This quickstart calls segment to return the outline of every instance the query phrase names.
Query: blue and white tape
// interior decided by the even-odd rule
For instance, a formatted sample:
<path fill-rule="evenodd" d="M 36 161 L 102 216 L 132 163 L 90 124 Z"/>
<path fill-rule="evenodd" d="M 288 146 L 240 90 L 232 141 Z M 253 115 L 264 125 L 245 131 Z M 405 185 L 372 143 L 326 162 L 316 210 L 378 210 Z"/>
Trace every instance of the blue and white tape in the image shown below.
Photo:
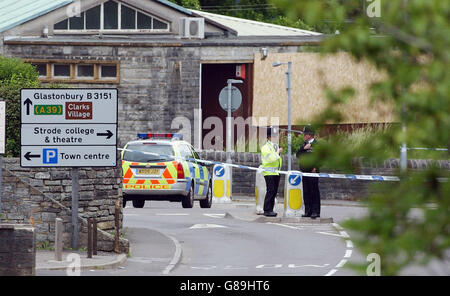
<path fill-rule="evenodd" d="M 123 151 L 142 153 L 147 155 L 158 156 L 173 160 L 188 161 L 193 161 L 202 163 L 206 165 L 220 165 L 243 169 L 256 171 L 261 172 L 266 171 L 271 172 L 275 172 L 281 174 L 287 175 L 296 174 L 300 174 L 303 176 L 310 177 L 342 179 L 358 180 L 375 181 L 399 181 L 400 179 L 395 176 L 366 175 L 344 174 L 317 173 L 311 173 L 291 171 L 286 171 L 266 169 L 259 168 L 241 165 L 236 164 L 232 164 L 214 161 L 195 159 L 188 158 L 178 157 L 171 155 L 167 155 L 148 152 L 118 148 L 118 150 Z"/>

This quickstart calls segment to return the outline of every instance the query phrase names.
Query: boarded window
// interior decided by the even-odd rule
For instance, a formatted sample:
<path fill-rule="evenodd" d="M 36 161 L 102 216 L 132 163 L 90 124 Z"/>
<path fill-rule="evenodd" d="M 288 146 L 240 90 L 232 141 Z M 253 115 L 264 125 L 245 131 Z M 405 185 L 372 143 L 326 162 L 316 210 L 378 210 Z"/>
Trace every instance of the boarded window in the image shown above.
<path fill-rule="evenodd" d="M 104 29 L 118 29 L 118 5 L 116 2 L 112 1 L 107 1 L 109 2 L 104 3 Z"/>
<path fill-rule="evenodd" d="M 100 28 L 100 16 L 101 8 L 100 6 L 96 6 L 96 7 L 90 9 L 86 11 L 86 29 L 91 30 L 101 29 Z"/>

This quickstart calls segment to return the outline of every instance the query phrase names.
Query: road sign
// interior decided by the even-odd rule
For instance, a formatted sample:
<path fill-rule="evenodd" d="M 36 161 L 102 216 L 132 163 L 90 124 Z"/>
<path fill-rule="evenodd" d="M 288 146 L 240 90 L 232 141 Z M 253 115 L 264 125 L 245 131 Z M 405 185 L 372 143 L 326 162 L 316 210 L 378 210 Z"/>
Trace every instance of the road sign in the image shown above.
<path fill-rule="evenodd" d="M 232 85 L 231 94 L 231 111 L 233 112 L 239 108 L 242 102 L 242 95 L 240 91 L 237 87 L 233 86 Z M 219 102 L 222 108 L 226 111 L 228 110 L 228 85 L 221 90 L 221 91 L 219 95 Z"/>
<path fill-rule="evenodd" d="M 117 89 L 21 89 L 21 167 L 99 167 L 116 166 L 117 152 L 117 118 L 118 110 Z"/>
<path fill-rule="evenodd" d="M 222 166 L 218 166 L 214 168 L 214 173 L 217 177 L 221 177 L 223 176 L 225 172 L 225 168 Z"/>
<path fill-rule="evenodd" d="M 4 154 L 5 153 L 6 133 L 5 119 L 6 117 L 6 105 L 5 101 L 0 101 L 0 154 Z"/>

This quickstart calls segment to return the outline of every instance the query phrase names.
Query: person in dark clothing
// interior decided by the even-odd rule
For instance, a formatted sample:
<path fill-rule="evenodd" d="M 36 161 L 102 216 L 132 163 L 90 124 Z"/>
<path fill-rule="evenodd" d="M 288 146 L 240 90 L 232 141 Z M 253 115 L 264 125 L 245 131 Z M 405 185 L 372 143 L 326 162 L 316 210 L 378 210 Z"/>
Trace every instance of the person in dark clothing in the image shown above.
<path fill-rule="evenodd" d="M 320 217 L 320 210 L 321 206 L 320 201 L 320 193 L 318 183 L 320 178 L 314 177 L 308 177 L 304 176 L 303 179 L 303 192 L 305 208 L 305 213 L 302 217 L 310 217 L 313 219 Z M 314 173 L 318 173 L 319 171 L 317 165 L 309 166 L 302 165 L 302 159 L 304 160 L 305 157 L 311 153 L 313 153 L 313 149 L 317 142 L 314 137 L 314 133 L 313 129 L 309 126 L 305 126 L 303 132 L 304 139 L 305 141 L 296 154 L 299 161 L 300 170 L 303 172 Z"/>

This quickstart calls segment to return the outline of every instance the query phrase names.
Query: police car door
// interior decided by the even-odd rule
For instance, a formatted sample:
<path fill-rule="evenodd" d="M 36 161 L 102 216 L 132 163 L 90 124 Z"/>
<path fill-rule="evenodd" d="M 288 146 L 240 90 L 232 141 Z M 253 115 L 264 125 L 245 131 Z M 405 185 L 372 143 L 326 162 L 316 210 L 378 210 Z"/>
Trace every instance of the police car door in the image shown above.
<path fill-rule="evenodd" d="M 207 167 L 203 165 L 202 164 L 201 162 L 197 162 L 197 166 L 199 170 L 199 181 L 196 182 L 199 183 L 199 193 L 197 193 L 201 196 L 206 196 L 208 188 L 209 182 L 209 178 L 208 180 L 209 175 L 207 169 Z M 192 154 L 195 159 L 199 161 L 200 157 L 192 146 L 189 146 Z"/>
<path fill-rule="evenodd" d="M 199 184 L 200 186 L 199 177 L 199 170 L 197 162 L 196 162 L 194 157 L 190 148 L 187 144 L 181 143 L 178 145 L 179 151 L 181 157 L 185 158 L 189 168 L 189 175 L 190 177 L 193 181 L 195 185 L 194 190 L 194 194 L 196 197 L 199 193 Z"/>

